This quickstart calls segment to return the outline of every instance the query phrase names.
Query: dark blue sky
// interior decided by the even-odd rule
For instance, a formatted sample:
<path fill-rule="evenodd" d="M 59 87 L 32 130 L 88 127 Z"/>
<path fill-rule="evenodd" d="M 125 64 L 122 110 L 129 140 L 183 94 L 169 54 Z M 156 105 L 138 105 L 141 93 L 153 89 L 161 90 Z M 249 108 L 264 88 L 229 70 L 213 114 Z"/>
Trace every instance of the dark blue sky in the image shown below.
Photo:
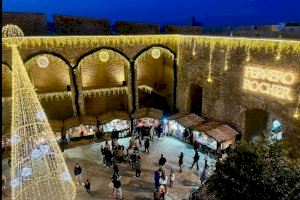
<path fill-rule="evenodd" d="M 52 14 L 58 14 L 110 19 L 111 23 L 117 20 L 122 20 L 138 22 L 148 22 L 164 24 L 171 24 L 188 25 L 192 16 L 196 17 L 196 20 L 201 22 L 206 26 L 217 26 L 240 25 L 277 24 L 280 22 L 286 22 L 295 21 L 300 22 L 300 0 L 2 0 L 3 12 L 22 12 L 45 13 L 48 21 L 53 21 Z"/>

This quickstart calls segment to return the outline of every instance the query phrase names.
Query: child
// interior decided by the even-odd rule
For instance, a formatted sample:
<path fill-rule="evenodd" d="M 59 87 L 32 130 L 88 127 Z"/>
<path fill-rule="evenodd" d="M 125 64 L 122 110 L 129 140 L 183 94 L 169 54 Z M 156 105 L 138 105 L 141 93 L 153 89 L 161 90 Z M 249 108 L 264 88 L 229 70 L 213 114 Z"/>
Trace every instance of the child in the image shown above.
<path fill-rule="evenodd" d="M 165 196 L 166 192 L 165 188 L 162 184 L 159 188 L 160 198 L 164 200 L 165 200 Z"/>
<path fill-rule="evenodd" d="M 84 182 L 84 186 L 86 189 L 87 193 L 91 195 L 90 188 L 90 184 L 89 180 L 86 180 L 85 184 Z"/>
<path fill-rule="evenodd" d="M 170 175 L 170 188 L 172 188 L 174 182 L 175 176 L 174 172 L 171 168 Z"/>

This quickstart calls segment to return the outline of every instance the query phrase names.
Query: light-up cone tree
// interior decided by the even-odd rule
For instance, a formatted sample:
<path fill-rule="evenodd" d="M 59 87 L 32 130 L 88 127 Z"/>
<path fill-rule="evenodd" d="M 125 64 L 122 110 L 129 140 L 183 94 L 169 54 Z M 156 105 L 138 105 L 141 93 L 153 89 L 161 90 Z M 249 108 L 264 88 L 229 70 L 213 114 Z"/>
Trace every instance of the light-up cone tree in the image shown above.
<path fill-rule="evenodd" d="M 47 200 L 70 200 L 75 199 L 76 189 L 75 185 L 70 175 L 64 159 L 55 138 L 43 109 L 39 101 L 36 93 L 25 68 L 17 47 L 22 41 L 23 33 L 16 25 L 6 25 L 2 31 L 2 37 L 7 38 L 4 44 L 12 48 L 12 122 L 11 127 L 12 133 L 11 174 L 12 200 Z"/>

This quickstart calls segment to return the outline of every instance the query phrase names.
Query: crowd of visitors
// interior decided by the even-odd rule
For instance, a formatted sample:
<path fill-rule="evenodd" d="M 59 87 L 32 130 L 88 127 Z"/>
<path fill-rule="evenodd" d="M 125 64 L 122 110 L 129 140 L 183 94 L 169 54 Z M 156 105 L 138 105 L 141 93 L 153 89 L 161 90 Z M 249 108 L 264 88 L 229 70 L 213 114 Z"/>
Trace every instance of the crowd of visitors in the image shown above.
<path fill-rule="evenodd" d="M 144 132 L 139 130 L 139 133 L 134 133 L 132 138 L 128 141 L 130 142 L 124 154 L 124 146 L 119 144 L 118 138 L 115 134 L 112 138 L 111 143 L 107 140 L 104 145 L 101 145 L 101 154 L 102 164 L 108 168 L 113 168 L 112 176 L 110 180 L 109 187 L 112 188 L 112 194 L 115 199 L 123 199 L 120 171 L 117 163 L 127 162 L 135 173 L 134 177 L 138 178 L 141 177 L 142 169 L 142 162 L 141 149 L 144 145 L 144 153 L 149 154 L 150 142 L 154 142 L 154 136 L 156 135 L 158 139 L 161 135 L 160 132 L 153 128 L 150 128 L 148 132 L 149 137 L 145 137 Z M 165 200 L 168 193 L 168 187 L 171 188 L 174 186 L 175 177 L 175 173 L 173 169 L 168 172 L 169 178 L 167 175 L 167 171 L 166 166 L 167 160 L 162 153 L 158 161 L 159 168 L 154 173 L 154 200 Z M 77 184 L 82 184 L 86 190 L 88 194 L 92 195 L 90 190 L 91 184 L 88 178 L 83 184 L 81 176 L 82 172 L 81 166 L 77 163 L 74 168 L 74 172 L 76 179 Z M 208 167 L 207 155 L 205 155 L 205 165 L 203 169 L 199 174 L 200 180 L 202 184 L 206 179 Z M 199 161 L 200 157 L 196 145 L 194 145 L 195 153 L 191 169 L 196 165 L 198 171 L 199 169 Z M 178 172 L 181 173 L 182 169 L 184 155 L 182 151 L 178 157 L 179 158 L 178 165 L 179 163 Z"/>

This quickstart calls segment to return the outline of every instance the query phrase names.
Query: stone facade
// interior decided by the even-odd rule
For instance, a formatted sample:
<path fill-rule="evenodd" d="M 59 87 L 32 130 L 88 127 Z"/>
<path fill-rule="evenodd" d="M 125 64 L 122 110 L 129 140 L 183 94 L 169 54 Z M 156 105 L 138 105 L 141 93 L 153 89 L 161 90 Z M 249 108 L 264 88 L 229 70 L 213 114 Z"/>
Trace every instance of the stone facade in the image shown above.
<path fill-rule="evenodd" d="M 15 13 L 3 12 L 2 15 L 2 26 L 4 26 L 8 24 L 14 24 L 20 27 L 23 31 L 25 36 L 40 35 L 47 35 L 47 26 L 46 19 L 44 14 L 32 13 Z"/>
<path fill-rule="evenodd" d="M 54 15 L 54 17 L 55 31 L 57 35 L 73 35 L 71 34 L 78 35 L 106 35 L 110 34 L 110 25 L 108 20 L 78 17 L 68 16 Z"/>
<path fill-rule="evenodd" d="M 202 33 L 202 27 L 200 26 L 181 26 L 171 25 L 167 25 L 163 28 L 165 29 L 164 32 L 166 34 L 180 34 L 197 35 L 201 35 Z"/>
<path fill-rule="evenodd" d="M 160 28 L 159 24 L 155 24 L 139 23 L 128 22 L 120 21 L 115 22 L 116 34 L 121 35 L 137 35 L 135 34 L 141 35 L 156 34 L 160 34 Z"/>
<path fill-rule="evenodd" d="M 232 126 L 242 133 L 245 131 L 245 112 L 250 109 L 258 109 L 265 110 L 268 114 L 267 126 L 269 131 L 272 120 L 277 119 L 282 123 L 284 137 L 289 138 L 299 149 L 300 139 L 300 121 L 292 117 L 299 101 L 300 75 L 299 61 L 300 57 L 299 41 L 282 41 L 258 39 L 216 38 L 199 36 L 167 35 L 155 36 L 131 36 L 99 37 L 92 39 L 86 36 L 86 40 L 66 37 L 63 41 L 56 37 L 45 39 L 25 39 L 25 44 L 19 47 L 21 56 L 24 60 L 32 55 L 36 55 L 40 52 L 54 52 L 64 58 L 67 63 L 72 63 L 70 68 L 75 75 L 76 80 L 70 81 L 72 92 L 77 94 L 72 96 L 75 100 L 69 102 L 66 108 L 72 108 L 72 102 L 77 102 L 80 108 L 76 113 L 85 114 L 82 110 L 89 114 L 96 114 L 112 109 L 122 110 L 137 101 L 137 97 L 132 93 L 141 84 L 146 84 L 154 88 L 154 82 L 170 83 L 173 79 L 164 80 L 161 73 L 172 74 L 172 61 L 176 62 L 175 70 L 176 78 L 176 107 L 180 112 L 191 111 L 191 85 L 197 85 L 203 88 L 202 111 L 202 116 L 209 119 L 224 122 Z M 288 86 L 291 88 L 292 100 L 283 100 L 263 94 L 250 92 L 243 89 L 245 66 L 253 66 L 264 69 L 264 68 L 293 73 L 296 78 L 295 82 Z M 85 89 L 85 84 L 98 88 L 110 87 L 110 83 L 119 83 L 130 78 L 136 83 L 133 89 L 128 89 L 129 99 L 124 95 L 114 95 L 110 97 L 88 98 L 80 95 Z M 93 53 L 101 51 L 101 47 L 107 47 L 125 57 L 107 65 L 98 61 L 99 57 L 90 57 Z M 168 54 L 162 50 L 161 59 L 174 52 L 175 57 L 162 60 L 154 60 L 152 56 L 152 48 L 164 48 Z M 11 50 L 3 46 L 3 61 L 10 65 Z M 93 75 L 100 73 L 108 73 L 106 77 L 98 79 L 88 80 L 90 71 L 94 70 Z M 123 60 L 130 62 L 130 72 L 126 78 L 125 69 L 119 66 L 124 66 Z M 61 84 L 65 84 L 64 81 L 71 78 L 56 79 L 59 77 L 52 78 Z M 278 55 L 278 44 L 282 44 L 280 58 L 276 59 Z M 46 75 L 50 77 L 58 75 L 48 70 Z M 9 94 L 9 87 L 3 89 L 5 94 Z M 62 77 L 72 73 L 66 71 Z M 207 81 L 210 73 L 212 82 Z M 143 55 L 148 55 L 140 61 L 139 60 Z M 168 100 L 174 100 L 170 96 Z M 114 59 L 113 53 L 110 58 Z M 157 74 L 160 69 L 164 70 Z M 95 61 L 91 63 L 88 59 Z M 228 64 L 225 70 L 225 63 Z M 109 72 L 109 68 L 114 69 Z M 60 118 L 65 117 L 60 114 Z M 248 42 L 251 46 L 247 47 Z M 64 68 L 62 63 L 60 67 Z"/>

